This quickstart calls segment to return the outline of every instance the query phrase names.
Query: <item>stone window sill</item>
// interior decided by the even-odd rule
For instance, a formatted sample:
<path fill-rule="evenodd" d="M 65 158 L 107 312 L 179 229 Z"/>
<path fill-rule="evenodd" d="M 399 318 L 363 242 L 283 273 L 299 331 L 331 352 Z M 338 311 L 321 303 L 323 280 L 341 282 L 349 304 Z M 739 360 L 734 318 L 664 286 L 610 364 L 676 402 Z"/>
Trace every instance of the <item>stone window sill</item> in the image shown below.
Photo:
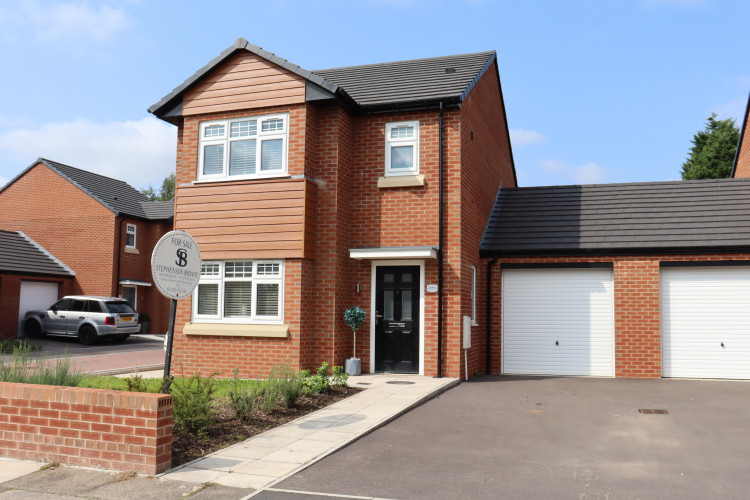
<path fill-rule="evenodd" d="M 425 185 L 425 175 L 407 175 L 403 176 L 378 177 L 378 188 L 407 187 L 421 187 Z"/>
<path fill-rule="evenodd" d="M 184 328 L 184 333 L 189 336 L 193 335 L 210 336 L 237 337 L 255 337 L 278 338 L 285 338 L 289 337 L 289 325 L 247 324 L 215 323 L 189 323 Z"/>
<path fill-rule="evenodd" d="M 139 255 L 139 250 L 134 248 L 127 248 L 127 247 L 124 249 L 125 253 L 137 255 Z"/>

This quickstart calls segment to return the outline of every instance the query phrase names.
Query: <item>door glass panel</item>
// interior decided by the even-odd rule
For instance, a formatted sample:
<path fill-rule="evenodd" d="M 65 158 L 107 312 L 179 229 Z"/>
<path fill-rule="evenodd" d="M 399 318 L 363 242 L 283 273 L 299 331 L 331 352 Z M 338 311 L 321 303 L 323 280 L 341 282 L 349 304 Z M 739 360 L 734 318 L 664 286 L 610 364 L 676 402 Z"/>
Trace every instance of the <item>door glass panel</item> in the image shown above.
<path fill-rule="evenodd" d="M 412 320 L 412 290 L 402 290 L 402 315 L 401 320 Z"/>
<path fill-rule="evenodd" d="M 384 319 L 394 319 L 394 290 L 384 290 Z"/>
<path fill-rule="evenodd" d="M 412 281 L 412 274 L 410 273 L 402 273 L 402 282 L 408 282 Z"/>
<path fill-rule="evenodd" d="M 385 273 L 383 278 L 385 282 L 393 282 L 394 280 L 394 274 L 392 273 Z"/>

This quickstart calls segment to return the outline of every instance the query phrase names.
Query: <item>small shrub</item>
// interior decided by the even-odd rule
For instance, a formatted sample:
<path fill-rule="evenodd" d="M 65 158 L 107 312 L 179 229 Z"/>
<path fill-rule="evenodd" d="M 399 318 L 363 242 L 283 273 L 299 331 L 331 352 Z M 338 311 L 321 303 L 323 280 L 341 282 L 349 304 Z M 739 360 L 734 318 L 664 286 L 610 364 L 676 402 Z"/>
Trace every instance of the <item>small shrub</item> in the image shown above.
<path fill-rule="evenodd" d="M 304 379 L 303 380 L 304 387 L 308 393 L 317 393 L 322 394 L 330 392 L 330 384 L 329 380 L 327 376 L 322 376 L 317 374 L 311 376 Z"/>
<path fill-rule="evenodd" d="M 303 383 L 300 378 L 288 365 L 284 364 L 279 367 L 273 366 L 267 382 L 267 390 L 270 387 L 277 402 L 286 407 L 293 406 L 303 391 Z M 264 398 L 268 397 L 264 395 Z"/>
<path fill-rule="evenodd" d="M 214 410 L 212 406 L 213 397 L 216 390 L 216 385 L 213 374 L 207 377 L 203 377 L 198 373 L 189 378 L 176 379 L 171 386 L 173 395 L 173 419 L 175 427 L 200 437 L 206 432 L 212 421 L 214 414 Z"/>
<path fill-rule="evenodd" d="M 332 369 L 331 384 L 332 386 L 341 387 L 347 385 L 348 375 L 344 370 L 343 366 L 334 366 Z"/>
<path fill-rule="evenodd" d="M 229 392 L 229 398 L 230 404 L 236 415 L 239 419 L 246 422 L 250 420 L 257 406 L 259 395 L 263 393 L 263 383 L 253 383 L 249 385 L 241 385 L 238 376 L 238 369 L 235 367 L 232 387 Z"/>
<path fill-rule="evenodd" d="M 329 366 L 328 362 L 324 361 L 321 365 L 322 366 L 318 367 L 316 371 L 318 376 L 326 377 L 328 374 L 328 370 Z"/>
<path fill-rule="evenodd" d="M 125 377 L 124 380 L 127 386 L 127 392 L 148 392 L 148 388 L 146 384 L 143 380 L 140 374 L 137 373 L 130 377 Z"/>

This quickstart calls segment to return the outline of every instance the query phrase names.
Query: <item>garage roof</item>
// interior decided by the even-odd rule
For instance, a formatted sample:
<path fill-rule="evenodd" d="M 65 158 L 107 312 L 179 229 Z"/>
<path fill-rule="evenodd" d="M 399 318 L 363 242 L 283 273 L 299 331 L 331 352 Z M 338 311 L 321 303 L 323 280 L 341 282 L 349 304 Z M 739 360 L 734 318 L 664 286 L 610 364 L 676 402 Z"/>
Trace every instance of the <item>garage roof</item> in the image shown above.
<path fill-rule="evenodd" d="M 18 231 L 13 232 L 0 230 L 0 272 L 62 276 L 71 277 L 75 275 L 74 271 L 67 266 L 36 242 L 22 232 Z"/>
<path fill-rule="evenodd" d="M 726 250 L 750 247 L 750 179 L 714 179 L 709 180 L 537 187 L 500 189 L 480 246 L 482 256 L 526 255 L 559 255 L 663 252 L 688 252 Z"/>

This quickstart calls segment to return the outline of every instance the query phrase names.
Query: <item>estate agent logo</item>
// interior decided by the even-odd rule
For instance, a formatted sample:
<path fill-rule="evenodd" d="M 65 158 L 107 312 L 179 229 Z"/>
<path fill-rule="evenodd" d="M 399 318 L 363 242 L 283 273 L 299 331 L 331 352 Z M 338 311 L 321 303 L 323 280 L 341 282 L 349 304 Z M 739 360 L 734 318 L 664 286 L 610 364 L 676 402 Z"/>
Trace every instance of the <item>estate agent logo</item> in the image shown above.
<path fill-rule="evenodd" d="M 183 231 L 171 231 L 163 236 L 157 243 L 152 254 L 151 265 L 154 282 L 161 293 L 166 297 L 177 300 L 187 297 L 192 293 L 199 282 L 202 258 L 196 242 L 189 234 Z"/>

